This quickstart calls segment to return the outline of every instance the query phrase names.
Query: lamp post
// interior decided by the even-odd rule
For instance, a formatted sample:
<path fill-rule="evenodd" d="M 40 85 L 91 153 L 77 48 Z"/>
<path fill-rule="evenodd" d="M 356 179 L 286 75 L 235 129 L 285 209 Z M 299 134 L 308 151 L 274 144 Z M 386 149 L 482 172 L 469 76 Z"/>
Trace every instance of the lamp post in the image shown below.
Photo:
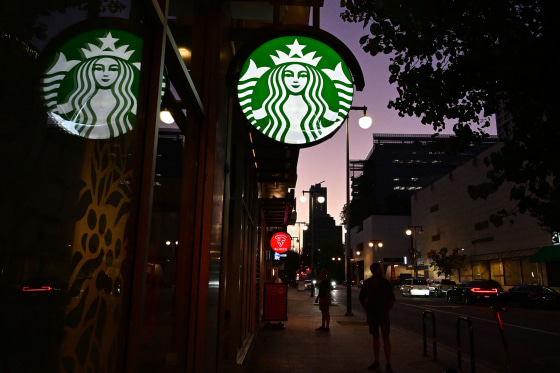
<path fill-rule="evenodd" d="M 417 230 L 422 233 L 422 226 L 416 226 L 412 225 L 407 227 L 409 228 L 405 231 L 406 235 L 410 236 L 411 247 L 409 251 L 411 257 L 414 273 L 414 278 L 418 277 L 418 256 L 419 252 L 417 251 L 416 244 L 416 240 Z"/>
<path fill-rule="evenodd" d="M 308 224 L 305 222 L 295 222 L 294 225 L 291 225 L 291 230 L 296 230 L 296 226 L 297 226 L 298 232 L 298 237 L 297 235 L 298 241 L 298 253 L 300 256 L 301 259 L 301 247 L 300 243 L 301 237 L 301 225 L 303 225 L 303 230 L 307 230 L 308 228 Z"/>
<path fill-rule="evenodd" d="M 349 183 L 350 179 L 350 170 L 349 147 L 349 112 L 346 120 L 346 178 L 345 180 L 346 186 L 346 262 L 347 308 L 346 316 L 352 316 L 352 305 L 351 282 L 352 261 L 350 231 L 350 187 Z M 356 106 L 351 106 L 349 111 L 356 110 L 363 110 L 363 116 L 359 119 L 358 123 L 361 128 L 366 129 L 372 126 L 372 118 L 366 115 L 367 107 L 365 106 L 360 107 Z"/>
<path fill-rule="evenodd" d="M 310 265 L 313 278 L 315 273 L 314 259 L 315 243 L 315 234 L 316 236 L 315 225 L 314 212 L 315 208 L 314 203 L 315 199 L 321 204 L 325 202 L 325 197 L 321 191 L 313 190 L 304 190 L 299 200 L 304 203 L 308 200 L 305 196 L 306 193 L 311 195 L 311 205 L 310 203 L 311 212 L 309 218 L 310 225 L 311 231 L 311 246 L 310 244 L 311 258 L 310 256 L 311 263 Z M 311 286 L 311 297 L 313 297 L 315 288 L 313 280 Z M 316 199 L 313 195 L 317 195 Z M 323 182 L 319 183 L 319 185 Z"/>
<path fill-rule="evenodd" d="M 375 247 L 372 254 L 373 261 L 377 260 L 377 248 L 382 248 L 383 246 L 383 242 L 380 240 L 370 240 L 368 244 L 369 247 L 373 248 Z"/>

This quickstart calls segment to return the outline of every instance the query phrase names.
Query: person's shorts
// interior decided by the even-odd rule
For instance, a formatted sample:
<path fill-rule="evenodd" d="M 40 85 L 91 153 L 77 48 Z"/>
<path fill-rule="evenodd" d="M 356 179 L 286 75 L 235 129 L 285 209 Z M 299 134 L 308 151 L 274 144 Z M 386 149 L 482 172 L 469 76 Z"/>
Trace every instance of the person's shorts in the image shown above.
<path fill-rule="evenodd" d="M 368 314 L 369 334 L 379 334 L 380 329 L 382 335 L 389 335 L 390 327 L 390 320 L 389 315 L 385 315 L 381 316 Z"/>
<path fill-rule="evenodd" d="M 330 303 L 328 296 L 327 298 L 319 299 L 319 309 L 322 311 L 328 311 Z"/>

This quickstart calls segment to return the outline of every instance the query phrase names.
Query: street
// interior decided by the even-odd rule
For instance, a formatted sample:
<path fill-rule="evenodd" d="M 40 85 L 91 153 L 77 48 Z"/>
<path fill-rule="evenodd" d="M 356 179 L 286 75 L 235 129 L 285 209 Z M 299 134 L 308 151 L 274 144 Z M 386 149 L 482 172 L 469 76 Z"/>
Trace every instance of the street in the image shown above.
<path fill-rule="evenodd" d="M 506 345 L 509 349 L 509 360 L 506 347 L 503 342 L 496 313 L 492 308 L 485 304 L 467 305 L 448 303 L 444 297 L 403 297 L 395 290 L 396 303 L 391 314 L 391 326 L 402 328 L 420 335 L 423 335 L 423 313 L 427 310 L 434 314 L 438 349 L 457 350 L 457 324 L 459 316 L 463 316 L 459 322 L 459 329 L 463 354 L 462 359 L 466 360 L 465 353 L 470 353 L 469 320 L 472 325 L 474 349 L 477 363 L 482 363 L 501 372 L 543 372 L 560 371 L 560 359 L 557 354 L 557 349 L 560 344 L 560 310 L 552 310 L 511 307 L 498 311 L 503 325 Z M 365 315 L 358 299 L 360 289 L 355 286 L 352 290 L 352 312 L 356 315 Z M 346 308 L 346 287 L 340 285 L 333 292 L 333 301 Z M 428 353 L 432 357 L 432 319 L 430 314 L 426 314 L 426 322 Z M 423 346 L 411 346 L 412 349 L 422 350 Z M 512 365 L 514 370 L 508 369 L 509 361 Z"/>

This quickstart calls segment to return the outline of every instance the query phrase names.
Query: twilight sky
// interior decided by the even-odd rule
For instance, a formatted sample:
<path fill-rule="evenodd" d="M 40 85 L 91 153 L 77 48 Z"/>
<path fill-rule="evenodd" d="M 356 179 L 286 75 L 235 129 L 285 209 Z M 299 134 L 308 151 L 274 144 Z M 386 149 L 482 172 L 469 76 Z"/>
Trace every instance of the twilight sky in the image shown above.
<path fill-rule="evenodd" d="M 373 118 L 373 125 L 367 130 L 361 129 L 357 124 L 361 111 L 351 111 L 349 119 L 350 127 L 350 160 L 365 159 L 372 147 L 374 133 L 395 134 L 434 134 L 432 127 L 421 124 L 420 119 L 415 117 L 400 118 L 395 110 L 387 108 L 388 101 L 398 96 L 395 85 L 389 85 L 389 67 L 390 57 L 383 55 L 373 57 L 362 50 L 358 40 L 368 32 L 360 24 L 343 22 L 340 17 L 341 9 L 337 0 L 326 0 L 321 12 L 321 28 L 338 38 L 351 49 L 361 65 L 365 80 L 365 87 L 363 91 L 354 93 L 353 106 L 368 106 L 368 114 Z M 296 187 L 296 207 L 298 214 L 297 222 L 308 222 L 308 203 L 299 202 L 303 190 L 309 190 L 310 186 L 323 181 L 322 186 L 327 188 L 328 200 L 327 212 L 335 219 L 336 224 L 340 224 L 340 213 L 346 201 L 346 188 L 344 183 L 346 176 L 346 130 L 344 124 L 333 137 L 318 145 L 300 150 L 298 166 L 298 179 Z M 494 123 L 489 133 L 495 136 L 496 132 Z M 442 134 L 451 134 L 453 129 L 446 129 Z"/>

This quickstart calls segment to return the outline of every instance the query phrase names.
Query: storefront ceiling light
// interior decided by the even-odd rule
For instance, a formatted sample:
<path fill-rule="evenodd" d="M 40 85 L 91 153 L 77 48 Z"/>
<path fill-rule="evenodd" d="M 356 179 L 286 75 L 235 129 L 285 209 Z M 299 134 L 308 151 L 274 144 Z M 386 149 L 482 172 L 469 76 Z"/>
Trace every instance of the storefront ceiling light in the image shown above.
<path fill-rule="evenodd" d="M 170 124 L 174 122 L 175 121 L 172 115 L 168 110 L 165 109 L 160 112 L 160 117 L 161 121 L 167 124 Z"/>
<path fill-rule="evenodd" d="M 184 47 L 179 47 L 178 50 L 180 54 L 183 59 L 190 59 L 191 57 L 191 51 L 188 49 Z"/>

